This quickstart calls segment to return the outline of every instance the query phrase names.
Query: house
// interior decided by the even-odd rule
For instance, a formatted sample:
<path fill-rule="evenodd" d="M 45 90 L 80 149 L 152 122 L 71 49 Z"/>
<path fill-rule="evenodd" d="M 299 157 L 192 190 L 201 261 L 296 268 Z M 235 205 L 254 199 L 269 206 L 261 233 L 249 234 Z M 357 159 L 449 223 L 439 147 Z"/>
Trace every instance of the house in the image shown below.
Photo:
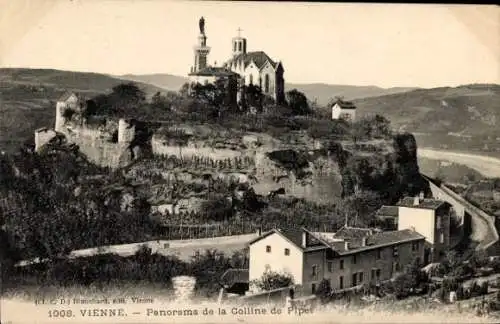
<path fill-rule="evenodd" d="M 353 103 L 349 101 L 345 101 L 341 99 L 337 99 L 332 105 L 331 112 L 332 110 L 332 120 L 338 120 L 340 119 L 351 122 L 355 121 L 356 115 L 356 107 Z"/>
<path fill-rule="evenodd" d="M 453 208 L 450 204 L 444 201 L 435 199 L 425 198 L 422 193 L 418 196 L 414 197 L 404 197 L 398 204 L 398 230 L 413 229 L 425 237 L 426 244 L 424 260 L 425 263 L 438 261 L 442 257 L 449 246 L 450 240 L 450 221 Z"/>
<path fill-rule="evenodd" d="M 259 280 L 266 271 L 272 271 L 291 274 L 296 285 L 300 285 L 303 293 L 308 294 L 315 292 L 320 282 L 324 279 L 329 280 L 332 288 L 341 290 L 371 282 L 375 282 L 390 279 L 407 265 L 416 260 L 423 260 L 425 237 L 415 231 L 408 229 L 397 231 L 384 232 L 367 229 L 345 227 L 336 233 L 314 233 L 304 228 L 296 229 L 275 229 L 261 235 L 249 243 L 249 281 Z"/>

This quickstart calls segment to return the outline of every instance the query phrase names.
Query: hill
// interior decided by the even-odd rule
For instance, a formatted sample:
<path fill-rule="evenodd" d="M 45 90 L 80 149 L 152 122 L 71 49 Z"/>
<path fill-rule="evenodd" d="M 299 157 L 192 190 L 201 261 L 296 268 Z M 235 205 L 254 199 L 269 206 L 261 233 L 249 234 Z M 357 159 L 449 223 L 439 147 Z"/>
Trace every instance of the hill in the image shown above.
<path fill-rule="evenodd" d="M 16 148 L 27 139 L 31 138 L 35 129 L 41 127 L 52 126 L 54 122 L 54 102 L 67 90 L 77 91 L 92 96 L 96 94 L 110 91 L 112 87 L 123 82 L 122 79 L 102 74 L 54 70 L 50 69 L 4 68 L 0 68 L 0 149 L 7 151 Z M 160 90 L 160 88 L 144 83 L 138 84 L 148 95 Z"/>
<path fill-rule="evenodd" d="M 369 97 L 373 97 L 390 94 L 406 92 L 417 88 L 406 88 L 402 87 L 386 88 L 382 88 L 375 86 L 365 86 L 343 85 L 337 85 L 317 83 L 311 84 L 298 84 L 290 83 L 286 85 L 287 89 L 296 89 L 302 92 L 311 100 L 316 99 L 319 105 L 327 105 L 330 99 L 336 96 L 342 96 L 347 100 L 351 100 Z"/>
<path fill-rule="evenodd" d="M 337 96 L 342 96 L 346 99 L 351 100 L 359 98 L 370 97 L 403 92 L 416 89 L 417 88 L 390 88 L 386 89 L 374 86 L 337 85 L 317 83 L 310 84 L 286 83 L 286 90 L 296 89 L 304 93 L 308 98 L 312 100 L 316 99 L 318 104 L 325 105 L 329 102 L 330 98 Z M 177 91 L 185 83 L 189 78 L 167 74 L 157 74 L 135 75 L 129 74 L 118 77 L 123 79 L 148 83 L 168 90 Z"/>
<path fill-rule="evenodd" d="M 359 115 L 381 113 L 391 120 L 391 124 L 397 128 L 417 134 L 419 141 L 419 146 L 442 148 L 469 151 L 480 151 L 492 154 L 498 153 L 500 146 L 496 138 L 500 138 L 500 85 L 494 84 L 471 84 L 454 87 L 444 87 L 428 89 L 418 89 L 408 92 L 354 100 L 359 110 Z"/>

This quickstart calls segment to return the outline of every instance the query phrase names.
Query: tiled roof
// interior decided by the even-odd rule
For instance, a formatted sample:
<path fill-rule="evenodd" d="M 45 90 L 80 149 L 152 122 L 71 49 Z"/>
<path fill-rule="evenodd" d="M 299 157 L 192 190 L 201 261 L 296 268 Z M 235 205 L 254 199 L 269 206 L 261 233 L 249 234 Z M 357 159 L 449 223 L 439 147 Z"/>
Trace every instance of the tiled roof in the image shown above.
<path fill-rule="evenodd" d="M 303 228 L 293 227 L 286 228 L 274 229 L 265 233 L 258 237 L 250 241 L 249 244 L 252 244 L 263 238 L 275 233 L 280 235 L 302 250 L 315 250 L 319 248 L 327 248 L 328 246 L 323 243 L 311 232 Z M 307 239 L 307 248 L 302 247 L 302 235 L 304 232 L 308 234 Z"/>
<path fill-rule="evenodd" d="M 341 100 L 337 100 L 334 105 L 337 104 L 343 109 L 356 109 L 356 107 L 353 102 Z"/>
<path fill-rule="evenodd" d="M 220 283 L 224 285 L 230 286 L 234 284 L 235 283 L 248 283 L 249 281 L 249 270 L 247 269 L 229 269 L 221 276 L 220 281 Z"/>
<path fill-rule="evenodd" d="M 226 64 L 231 66 L 232 62 L 236 62 L 243 61 L 245 67 L 246 67 L 253 61 L 257 66 L 257 68 L 262 69 L 267 61 L 269 61 L 273 68 L 276 68 L 277 64 L 277 63 L 272 60 L 264 51 L 257 51 L 253 52 L 249 52 L 240 54 L 237 55 L 226 63 Z"/>
<path fill-rule="evenodd" d="M 339 238 L 347 240 L 353 240 L 360 239 L 363 237 L 369 236 L 373 234 L 374 230 L 375 229 L 366 228 L 362 228 L 348 227 L 344 226 L 334 234 L 334 238 Z"/>
<path fill-rule="evenodd" d="M 394 245 L 399 243 L 424 239 L 426 238 L 415 231 L 408 229 L 397 231 L 381 231 L 370 234 L 371 229 L 355 228 L 346 228 L 339 230 L 339 236 L 344 236 L 343 242 L 338 240 L 341 238 L 335 235 L 329 236 L 311 232 L 303 228 L 291 228 L 279 230 L 274 229 L 251 241 L 250 244 L 255 242 L 274 233 L 278 233 L 298 247 L 307 252 L 320 249 L 330 248 L 341 255 L 351 254 L 380 247 Z M 308 247 L 304 249 L 302 246 L 302 234 L 304 230 L 309 236 Z M 366 245 L 363 246 L 363 238 L 366 238 Z M 348 242 L 348 247 L 346 250 L 346 242 Z"/>
<path fill-rule="evenodd" d="M 367 245 L 373 245 L 378 246 L 407 241 L 414 240 L 424 239 L 425 237 L 419 233 L 413 230 L 409 229 L 394 231 L 387 231 L 378 233 L 372 236 L 368 237 L 367 241 Z"/>
<path fill-rule="evenodd" d="M 383 217 L 398 217 L 399 213 L 399 207 L 397 206 L 388 206 L 384 205 L 376 212 L 376 216 Z"/>
<path fill-rule="evenodd" d="M 432 209 L 434 210 L 438 208 L 444 204 L 446 202 L 439 200 L 425 198 L 427 199 L 420 199 L 418 205 L 415 205 L 414 202 L 415 198 L 413 197 L 404 197 L 398 204 L 398 206 L 416 208 Z"/>
<path fill-rule="evenodd" d="M 237 75 L 237 73 L 235 73 L 225 68 L 221 67 L 207 67 L 199 71 L 191 73 L 188 74 L 190 75 L 205 76 L 221 76 L 219 77 L 228 76 Z"/>
<path fill-rule="evenodd" d="M 373 235 L 363 236 L 345 240 L 341 242 L 333 241 L 323 237 L 323 242 L 340 255 L 350 254 L 379 247 L 392 245 L 404 242 L 424 239 L 425 237 L 420 234 L 419 233 L 409 229 L 397 231 L 389 231 L 379 232 Z M 361 244 L 364 236 L 366 239 L 366 245 Z M 348 249 L 346 249 L 346 242 L 348 242 Z"/>

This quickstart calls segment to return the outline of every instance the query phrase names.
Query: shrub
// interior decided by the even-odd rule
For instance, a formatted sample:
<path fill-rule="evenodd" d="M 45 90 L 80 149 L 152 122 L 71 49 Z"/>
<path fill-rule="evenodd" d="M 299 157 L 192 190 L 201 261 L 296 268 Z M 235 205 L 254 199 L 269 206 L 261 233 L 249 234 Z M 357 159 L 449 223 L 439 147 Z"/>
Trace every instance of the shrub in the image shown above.
<path fill-rule="evenodd" d="M 253 281 L 252 283 L 260 289 L 263 290 L 271 290 L 275 289 L 288 287 L 294 284 L 293 275 L 286 273 L 280 273 L 273 271 L 269 270 L 264 273 L 261 278 Z"/>
<path fill-rule="evenodd" d="M 323 303 L 327 302 L 331 295 L 332 288 L 331 287 L 330 281 L 326 279 L 323 279 L 320 283 L 315 293 L 315 294 Z"/>

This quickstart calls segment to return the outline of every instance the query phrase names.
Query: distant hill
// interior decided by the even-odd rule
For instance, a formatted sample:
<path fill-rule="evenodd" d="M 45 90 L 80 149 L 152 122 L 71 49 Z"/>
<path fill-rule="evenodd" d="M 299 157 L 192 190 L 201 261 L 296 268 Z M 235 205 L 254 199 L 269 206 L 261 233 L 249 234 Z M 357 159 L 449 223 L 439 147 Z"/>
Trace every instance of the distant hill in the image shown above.
<path fill-rule="evenodd" d="M 124 82 L 124 80 L 103 74 L 65 71 L 48 69 L 4 68 L 0 68 L 0 150 L 8 151 L 16 148 L 27 139 L 32 138 L 35 129 L 40 127 L 53 126 L 55 119 L 55 107 L 54 102 L 67 90 L 77 91 L 91 96 L 110 91 L 112 87 Z M 144 83 L 137 83 L 148 95 L 163 89 Z"/>
<path fill-rule="evenodd" d="M 316 99 L 319 105 L 326 105 L 330 99 L 336 96 L 343 96 L 346 100 L 351 100 L 359 98 L 378 96 L 388 94 L 399 93 L 416 89 L 417 88 L 390 88 L 386 89 L 374 86 L 335 85 L 318 83 L 310 84 L 302 84 L 286 83 L 286 90 L 296 89 L 304 93 L 308 98 L 312 100 Z M 185 77 L 166 74 L 154 74 L 138 75 L 128 74 L 128 75 L 117 76 L 124 79 L 148 83 L 168 90 L 175 91 L 179 90 L 182 85 L 189 80 Z"/>
<path fill-rule="evenodd" d="M 444 134 L 452 133 L 458 136 L 480 136 L 492 134 L 500 135 L 500 85 L 490 84 L 472 84 L 455 87 L 446 87 L 427 89 L 418 89 L 402 93 L 365 98 L 354 100 L 358 108 L 358 114 L 362 115 L 380 113 L 390 118 L 392 124 L 398 128 L 419 133 Z"/>
<path fill-rule="evenodd" d="M 317 83 L 311 84 L 296 84 L 291 83 L 286 84 L 287 90 L 296 89 L 302 92 L 311 100 L 316 99 L 319 105 L 327 105 L 330 99 L 336 96 L 341 96 L 347 100 L 351 100 L 360 98 L 373 97 L 390 94 L 407 92 L 418 88 L 405 88 L 401 87 L 389 88 L 382 88 L 374 86 L 364 86 L 342 85 L 337 85 Z"/>
<path fill-rule="evenodd" d="M 139 82 L 143 82 L 165 89 L 163 90 L 178 91 L 182 85 L 188 81 L 188 77 L 179 76 L 168 74 L 150 74 L 140 75 L 126 74 L 128 75 L 117 76 L 117 78 Z"/>

